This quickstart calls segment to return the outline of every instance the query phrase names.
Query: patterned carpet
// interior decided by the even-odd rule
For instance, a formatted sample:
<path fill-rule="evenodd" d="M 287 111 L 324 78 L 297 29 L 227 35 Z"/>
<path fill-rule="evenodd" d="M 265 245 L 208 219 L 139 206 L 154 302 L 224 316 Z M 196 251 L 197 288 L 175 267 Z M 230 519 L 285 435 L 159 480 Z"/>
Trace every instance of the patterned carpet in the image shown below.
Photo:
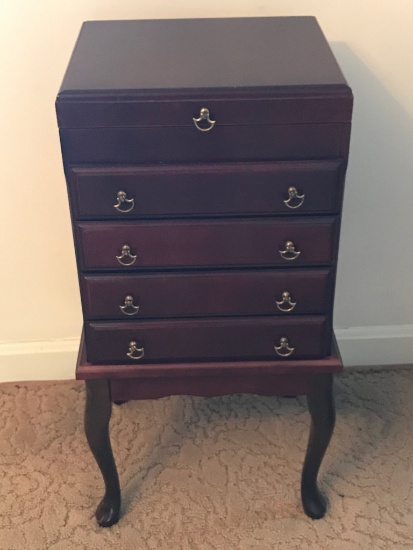
<path fill-rule="evenodd" d="M 130 402 L 114 409 L 112 420 L 112 442 L 118 465 L 123 492 L 123 516 L 118 524 L 109 529 L 98 528 L 93 517 L 95 507 L 103 494 L 103 485 L 95 463 L 87 447 L 83 431 L 84 386 L 77 382 L 21 383 L 0 385 L 0 472 L 2 497 L 0 501 L 0 548 L 10 550 L 48 549 L 53 550 L 105 549 L 140 550 L 299 550 L 413 549 L 413 368 L 349 371 L 336 378 L 337 423 L 336 429 L 321 471 L 320 485 L 331 503 L 326 518 L 315 522 L 302 513 L 299 494 L 300 472 L 308 435 L 309 418 L 303 398 L 273 398 L 239 395 L 216 398 L 171 397 L 155 401 Z"/>

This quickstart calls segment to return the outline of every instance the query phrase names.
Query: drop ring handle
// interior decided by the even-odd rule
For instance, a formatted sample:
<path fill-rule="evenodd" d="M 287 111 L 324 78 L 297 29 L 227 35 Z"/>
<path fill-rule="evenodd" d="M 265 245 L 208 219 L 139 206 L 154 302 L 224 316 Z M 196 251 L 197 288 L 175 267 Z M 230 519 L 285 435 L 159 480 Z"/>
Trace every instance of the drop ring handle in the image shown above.
<path fill-rule="evenodd" d="M 134 198 L 128 199 L 127 196 L 126 192 L 121 190 L 117 194 L 117 203 L 113 205 L 118 211 L 119 212 L 127 213 L 133 210 L 133 209 L 135 205 L 134 200 Z"/>
<path fill-rule="evenodd" d="M 216 122 L 210 119 L 210 113 L 208 109 L 203 107 L 200 111 L 200 114 L 199 118 L 193 118 L 193 121 L 196 127 L 199 131 L 206 132 L 211 130 L 214 126 Z M 200 126 L 200 123 L 202 123 L 205 122 L 209 125 L 206 127 Z"/>
<path fill-rule="evenodd" d="M 297 303 L 292 301 L 290 293 L 288 291 L 284 291 L 283 293 L 282 291 L 282 300 L 280 301 L 276 301 L 277 308 L 281 311 L 286 312 L 290 312 L 294 309 L 297 304 Z"/>
<path fill-rule="evenodd" d="M 301 252 L 296 250 L 295 248 L 295 244 L 291 241 L 287 241 L 285 244 L 285 250 L 279 250 L 279 252 L 281 256 L 284 260 L 291 261 L 295 260 L 300 254 Z"/>
<path fill-rule="evenodd" d="M 135 360 L 139 360 L 144 357 L 144 349 L 143 347 L 139 348 L 138 349 L 137 344 L 134 340 L 129 343 L 129 351 L 125 354 L 130 358 Z"/>
<path fill-rule="evenodd" d="M 124 300 L 124 304 L 119 306 L 120 310 L 126 315 L 132 316 L 138 313 L 140 308 L 136 305 L 134 304 L 134 300 L 133 296 L 129 295 L 127 295 Z"/>
<path fill-rule="evenodd" d="M 274 348 L 277 354 L 282 357 L 287 357 L 292 355 L 295 349 L 294 347 L 290 347 L 288 339 L 286 337 L 282 337 L 279 342 L 279 346 L 274 346 Z"/>
<path fill-rule="evenodd" d="M 288 188 L 288 194 L 289 198 L 288 199 L 283 201 L 286 206 L 291 209 L 296 209 L 300 207 L 303 203 L 305 198 L 305 194 L 298 194 L 297 188 L 293 186 L 292 186 Z"/>
<path fill-rule="evenodd" d="M 117 256 L 116 257 L 119 263 L 125 266 L 130 266 L 134 264 L 136 262 L 137 256 L 131 253 L 131 249 L 129 245 L 126 244 L 122 246 L 121 255 Z"/>

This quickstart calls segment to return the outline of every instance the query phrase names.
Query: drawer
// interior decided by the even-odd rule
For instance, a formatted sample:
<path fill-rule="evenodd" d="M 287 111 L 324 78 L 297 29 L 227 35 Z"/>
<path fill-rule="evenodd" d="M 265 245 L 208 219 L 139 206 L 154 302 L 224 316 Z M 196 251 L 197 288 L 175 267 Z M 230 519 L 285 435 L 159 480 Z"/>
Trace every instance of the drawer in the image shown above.
<path fill-rule="evenodd" d="M 247 317 L 231 319 L 227 318 L 130 322 L 104 323 L 86 323 L 85 332 L 88 361 L 92 363 L 129 363 L 173 362 L 246 359 L 250 360 L 277 359 L 287 361 L 289 359 L 322 357 L 326 355 L 328 335 L 330 324 L 325 316 L 297 316 L 288 318 L 271 317 L 267 318 Z"/>
<path fill-rule="evenodd" d="M 222 267 L 229 266 L 271 266 L 326 265 L 336 262 L 336 244 L 339 224 L 337 217 L 322 217 L 318 218 L 302 217 L 303 218 L 218 220 L 139 222 L 111 222 L 103 223 L 85 222 L 77 224 L 76 230 L 80 253 L 81 268 L 85 270 L 112 269 L 130 270 L 148 268 L 169 268 L 212 266 Z M 294 243 L 288 248 L 287 242 Z"/>
<path fill-rule="evenodd" d="M 211 164 L 129 167 L 74 167 L 70 172 L 70 191 L 76 219 L 131 219 L 151 217 L 180 217 L 234 215 L 325 213 L 338 213 L 341 205 L 341 188 L 344 175 L 345 164 L 343 160 L 299 162 Z M 127 195 L 123 200 L 122 192 Z"/>
<path fill-rule="evenodd" d="M 221 126 L 243 126 L 291 124 L 306 124 L 350 122 L 353 102 L 351 91 L 346 87 L 340 92 L 330 93 L 326 92 L 314 94 L 310 92 L 280 94 L 278 97 L 243 98 L 234 98 L 238 92 L 233 89 L 226 99 L 210 98 L 206 99 L 204 93 L 197 99 L 193 98 L 199 94 L 193 90 L 187 98 L 181 93 L 179 98 L 161 100 L 152 98 L 145 100 L 130 97 L 121 101 L 103 97 L 87 99 L 83 97 L 81 101 L 77 97 L 73 99 L 61 95 L 57 100 L 57 114 L 60 128 L 81 128 L 148 127 L 187 126 L 194 130 L 193 119 L 199 117 L 201 108 L 206 107 L 210 113 L 210 119 L 215 121 L 214 131 Z M 202 71 L 197 73 L 202 76 Z"/>
<path fill-rule="evenodd" d="M 93 163 L 98 164 L 166 163 L 185 162 L 293 160 L 323 158 L 339 158 L 347 156 L 349 143 L 350 125 L 339 123 L 307 124 L 298 124 L 258 125 L 253 126 L 243 125 L 218 125 L 209 132 L 198 131 L 194 126 L 180 126 L 117 128 L 87 128 L 83 129 L 65 128 L 60 130 L 62 148 L 67 164 Z"/>
<path fill-rule="evenodd" d="M 143 319 L 148 318 L 233 315 L 277 315 L 314 314 L 325 313 L 329 305 L 332 289 L 332 272 L 328 269 L 308 269 L 302 270 L 285 269 L 281 270 L 256 270 L 215 272 L 144 274 L 112 276 L 108 275 L 87 275 L 81 277 L 82 297 L 85 319 Z M 126 297 L 132 297 L 132 301 Z"/>

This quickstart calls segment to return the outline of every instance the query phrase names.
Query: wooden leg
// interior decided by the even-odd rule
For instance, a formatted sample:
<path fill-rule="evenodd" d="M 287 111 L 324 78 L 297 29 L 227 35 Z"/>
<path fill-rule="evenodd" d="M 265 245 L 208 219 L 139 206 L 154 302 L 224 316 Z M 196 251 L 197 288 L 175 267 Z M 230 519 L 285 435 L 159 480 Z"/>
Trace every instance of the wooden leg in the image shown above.
<path fill-rule="evenodd" d="M 108 381 L 104 380 L 86 380 L 86 402 L 84 423 L 87 440 L 102 474 L 105 485 L 105 494 L 96 511 L 96 518 L 100 526 L 104 527 L 108 527 L 118 522 L 120 513 L 120 502 L 121 498 L 119 480 L 117 471 L 111 447 L 109 435 L 109 424 L 112 406 Z"/>
<path fill-rule="evenodd" d="M 308 445 L 302 473 L 301 492 L 303 508 L 306 514 L 313 519 L 318 519 L 323 517 L 326 511 L 327 505 L 325 499 L 318 489 L 317 484 L 317 478 L 320 466 L 331 438 L 335 423 L 335 409 L 333 393 L 333 374 L 317 374 L 312 377 L 310 392 L 307 397 L 308 407 L 311 417 L 311 427 Z"/>

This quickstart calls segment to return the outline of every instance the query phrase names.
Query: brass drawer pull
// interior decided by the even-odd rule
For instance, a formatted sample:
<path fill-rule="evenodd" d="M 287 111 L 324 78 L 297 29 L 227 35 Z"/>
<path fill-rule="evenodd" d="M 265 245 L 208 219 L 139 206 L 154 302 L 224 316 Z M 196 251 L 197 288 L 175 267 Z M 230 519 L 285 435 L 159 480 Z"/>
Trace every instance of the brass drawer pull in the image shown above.
<path fill-rule="evenodd" d="M 127 200 L 127 195 L 125 191 L 119 191 L 117 194 L 117 203 L 113 206 L 120 212 L 126 213 L 129 212 L 135 207 L 134 198 L 128 199 Z M 127 206 L 130 205 L 130 207 Z"/>
<path fill-rule="evenodd" d="M 282 357 L 287 357 L 292 355 L 294 351 L 295 348 L 289 346 L 288 338 L 284 337 L 283 336 L 280 340 L 280 345 L 278 346 L 274 346 L 274 348 L 277 354 Z"/>
<path fill-rule="evenodd" d="M 125 354 L 130 358 L 135 360 L 139 360 L 144 357 L 144 348 L 139 348 L 138 349 L 137 344 L 134 340 L 129 343 L 129 351 Z"/>
<path fill-rule="evenodd" d="M 210 119 L 210 114 L 208 109 L 206 108 L 201 108 L 199 118 L 193 118 L 193 121 L 197 129 L 203 132 L 206 132 L 211 130 L 214 126 L 216 122 Z M 207 127 L 203 127 L 198 124 L 204 121 L 205 121 L 210 125 Z"/>
<path fill-rule="evenodd" d="M 297 304 L 296 302 L 292 302 L 290 293 L 288 291 L 284 291 L 282 294 L 282 300 L 280 301 L 276 301 L 277 307 L 280 311 L 287 312 L 289 312 L 293 310 Z"/>
<path fill-rule="evenodd" d="M 295 250 L 295 244 L 291 241 L 287 241 L 285 244 L 285 250 L 279 250 L 279 252 L 282 258 L 289 261 L 295 260 L 300 254 L 302 252 Z"/>
<path fill-rule="evenodd" d="M 124 305 L 119 306 L 119 307 L 124 314 L 127 315 L 131 316 L 136 314 L 139 310 L 139 306 L 135 306 L 134 304 L 134 300 L 133 296 L 129 295 L 127 295 L 124 300 Z"/>
<path fill-rule="evenodd" d="M 121 256 L 116 256 L 116 257 L 119 263 L 125 266 L 129 266 L 134 264 L 137 258 L 137 256 L 131 254 L 131 249 L 129 245 L 126 244 L 122 246 Z"/>
<path fill-rule="evenodd" d="M 289 197 L 288 199 L 283 201 L 286 206 L 291 209 L 295 209 L 300 207 L 303 203 L 305 198 L 305 194 L 299 195 L 297 190 L 296 187 L 292 186 L 288 188 L 288 193 Z M 296 204 L 294 204 L 296 200 L 296 199 L 300 201 Z"/>

